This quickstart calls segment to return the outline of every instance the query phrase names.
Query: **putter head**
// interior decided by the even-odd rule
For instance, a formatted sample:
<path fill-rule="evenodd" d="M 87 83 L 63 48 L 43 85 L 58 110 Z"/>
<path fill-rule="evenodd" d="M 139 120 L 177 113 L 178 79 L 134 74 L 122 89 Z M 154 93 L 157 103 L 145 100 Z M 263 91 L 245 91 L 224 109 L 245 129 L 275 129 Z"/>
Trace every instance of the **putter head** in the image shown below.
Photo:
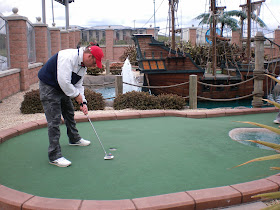
<path fill-rule="evenodd" d="M 110 160 L 114 158 L 115 157 L 111 154 L 106 155 L 104 156 L 104 160 Z"/>

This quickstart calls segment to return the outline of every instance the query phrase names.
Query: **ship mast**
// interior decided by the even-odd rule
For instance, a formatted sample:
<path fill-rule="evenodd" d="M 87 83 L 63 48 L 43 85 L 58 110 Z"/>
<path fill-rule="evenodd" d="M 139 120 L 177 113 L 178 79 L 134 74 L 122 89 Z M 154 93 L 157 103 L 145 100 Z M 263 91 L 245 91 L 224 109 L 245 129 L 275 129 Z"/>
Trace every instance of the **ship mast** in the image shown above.
<path fill-rule="evenodd" d="M 248 65 L 250 63 L 251 53 L 251 0 L 247 0 L 247 19 L 248 23 L 247 36 L 247 61 Z"/>
<path fill-rule="evenodd" d="M 174 50 L 175 50 L 175 31 L 176 33 L 175 28 L 175 8 L 177 8 L 177 3 L 178 5 L 179 0 L 169 0 L 169 9 L 171 13 L 171 49 Z"/>
<path fill-rule="evenodd" d="M 211 0 L 211 11 L 213 18 L 212 25 L 210 33 L 210 37 L 212 38 L 212 70 L 213 68 L 212 75 L 215 76 L 216 74 L 217 59 L 216 50 L 216 16 L 215 18 L 217 9 L 216 6 L 216 0 Z"/>
<path fill-rule="evenodd" d="M 250 63 L 251 55 L 251 19 L 252 9 L 253 11 L 252 6 L 252 4 L 261 4 L 261 3 L 266 1 L 264 0 L 257 1 L 255 2 L 251 2 L 251 0 L 247 0 L 247 3 L 244 5 L 240 5 L 240 7 L 247 7 L 247 32 L 246 49 L 246 54 L 247 60 L 245 61 L 249 64 Z"/>

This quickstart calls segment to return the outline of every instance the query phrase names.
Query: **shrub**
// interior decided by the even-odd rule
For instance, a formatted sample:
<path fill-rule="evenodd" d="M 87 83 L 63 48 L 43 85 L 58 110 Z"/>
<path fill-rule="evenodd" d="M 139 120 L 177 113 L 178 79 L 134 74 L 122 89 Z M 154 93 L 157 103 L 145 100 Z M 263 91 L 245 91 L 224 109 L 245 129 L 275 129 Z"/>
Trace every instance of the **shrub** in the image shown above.
<path fill-rule="evenodd" d="M 127 58 L 128 57 L 129 57 L 130 63 L 134 65 L 138 65 L 137 58 L 136 47 L 133 45 L 129 46 L 125 49 L 125 50 L 122 56 L 121 55 L 119 59 L 124 62 Z"/>
<path fill-rule="evenodd" d="M 87 100 L 87 104 L 88 110 L 103 110 L 105 108 L 105 104 L 104 99 L 101 93 L 97 93 L 94 91 L 86 88 L 84 93 Z M 81 110 L 80 109 L 80 105 L 76 103 L 74 99 L 72 99 L 74 106 L 75 111 Z"/>
<path fill-rule="evenodd" d="M 87 74 L 90 75 L 94 75 L 95 76 L 101 74 L 105 71 L 105 68 L 103 64 L 102 67 L 103 68 L 93 67 L 88 67 L 87 70 Z"/>
<path fill-rule="evenodd" d="M 184 98 L 180 96 L 171 94 L 162 95 L 156 96 L 148 94 L 150 93 L 144 92 L 140 92 L 132 91 L 126 93 L 122 95 L 117 96 L 114 101 L 113 107 L 117 110 L 128 108 L 139 109 L 137 110 L 156 109 L 182 109 L 185 105 L 186 104 Z"/>
<path fill-rule="evenodd" d="M 24 99 L 21 105 L 20 109 L 21 113 L 26 114 L 43 113 L 44 113 L 43 107 L 41 103 L 40 98 L 39 89 L 35 90 L 32 90 L 28 92 L 24 95 Z"/>
<path fill-rule="evenodd" d="M 33 90 L 29 92 L 28 92 L 24 95 L 24 99 L 21 105 L 20 109 L 21 113 L 25 114 L 44 113 L 43 107 L 41 103 L 40 98 L 39 89 L 35 90 Z M 85 89 L 85 96 L 88 102 L 87 104 L 88 108 L 88 110 L 102 110 L 105 108 L 105 104 L 104 99 L 101 93 L 97 93 L 89 89 Z M 76 103 L 74 99 L 72 99 L 75 111 L 81 110 L 78 104 Z"/>
<path fill-rule="evenodd" d="M 159 104 L 156 96 L 150 94 L 146 92 L 142 92 L 132 91 L 121 95 L 118 95 L 115 99 L 113 105 L 114 109 L 118 110 L 122 109 L 131 108 L 141 110 L 151 109 L 155 109 L 159 108 Z"/>
<path fill-rule="evenodd" d="M 173 94 L 162 94 L 158 96 L 159 104 L 160 102 L 160 107 L 163 109 L 179 109 L 177 110 L 183 109 L 186 104 L 185 99 L 183 97 Z"/>
<path fill-rule="evenodd" d="M 111 63 L 110 66 L 110 71 L 112 75 L 121 75 L 122 69 L 124 63 L 122 62 L 114 62 L 116 63 Z"/>

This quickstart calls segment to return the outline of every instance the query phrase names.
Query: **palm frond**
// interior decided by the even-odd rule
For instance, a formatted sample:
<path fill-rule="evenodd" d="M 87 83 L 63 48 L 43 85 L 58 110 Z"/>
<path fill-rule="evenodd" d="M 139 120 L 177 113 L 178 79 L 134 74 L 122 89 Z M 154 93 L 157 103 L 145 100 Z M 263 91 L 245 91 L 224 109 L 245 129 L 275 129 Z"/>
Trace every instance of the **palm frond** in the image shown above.
<path fill-rule="evenodd" d="M 265 125 L 258 123 L 252 122 L 238 121 L 234 121 L 236 122 L 249 124 L 258 126 L 264 128 L 265 128 L 275 133 L 280 135 L 280 129 L 273 127 Z"/>
<path fill-rule="evenodd" d="M 241 164 L 234 167 L 233 168 L 239 167 L 253 162 L 264 161 L 269 160 L 280 159 L 280 154 L 275 154 L 277 155 L 263 156 L 265 157 L 256 158 Z"/>
<path fill-rule="evenodd" d="M 256 140 L 244 140 L 247 141 L 263 145 L 276 150 L 280 150 L 280 145 L 278 144 L 267 142 Z"/>
<path fill-rule="evenodd" d="M 275 81 L 280 84 L 280 80 L 277 79 L 273 76 L 266 74 L 265 75 L 269 77 Z"/>
<path fill-rule="evenodd" d="M 274 101 L 272 101 L 267 99 L 263 99 L 261 100 L 266 101 L 271 104 L 272 104 L 276 107 L 280 109 L 280 104 Z"/>

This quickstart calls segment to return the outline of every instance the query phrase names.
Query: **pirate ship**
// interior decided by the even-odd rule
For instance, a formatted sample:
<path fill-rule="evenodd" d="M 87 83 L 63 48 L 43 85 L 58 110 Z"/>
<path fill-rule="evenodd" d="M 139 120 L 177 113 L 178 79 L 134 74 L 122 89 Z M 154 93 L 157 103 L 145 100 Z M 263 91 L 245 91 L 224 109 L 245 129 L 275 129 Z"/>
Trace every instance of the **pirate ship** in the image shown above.
<path fill-rule="evenodd" d="M 172 41 L 171 46 L 167 46 L 164 42 L 160 42 L 154 39 L 153 35 L 135 34 L 133 38 L 136 48 L 139 69 L 144 75 L 143 91 L 148 91 L 147 90 L 156 95 L 169 93 L 179 95 L 187 98 L 189 94 L 189 85 L 188 83 L 190 75 L 197 75 L 198 84 L 197 87 L 197 94 L 200 99 L 210 98 L 213 99 L 226 99 L 241 98 L 247 96 L 252 96 L 254 86 L 253 75 L 254 65 L 240 65 L 227 66 L 227 68 L 219 67 L 216 66 L 216 42 L 221 40 L 226 41 L 228 40 L 221 38 L 215 33 L 216 29 L 215 17 L 211 25 L 211 32 L 209 37 L 212 41 L 212 61 L 208 69 L 208 70 L 197 65 L 189 54 L 175 50 L 174 38 L 175 34 L 175 29 L 172 25 Z M 171 14 L 173 13 L 172 8 L 175 8 L 178 3 L 178 0 L 169 0 Z M 211 11 L 215 14 L 217 9 L 215 0 L 211 0 Z M 221 73 L 217 74 L 217 69 L 219 69 Z M 275 72 L 275 74 L 279 74 L 279 72 Z"/>

